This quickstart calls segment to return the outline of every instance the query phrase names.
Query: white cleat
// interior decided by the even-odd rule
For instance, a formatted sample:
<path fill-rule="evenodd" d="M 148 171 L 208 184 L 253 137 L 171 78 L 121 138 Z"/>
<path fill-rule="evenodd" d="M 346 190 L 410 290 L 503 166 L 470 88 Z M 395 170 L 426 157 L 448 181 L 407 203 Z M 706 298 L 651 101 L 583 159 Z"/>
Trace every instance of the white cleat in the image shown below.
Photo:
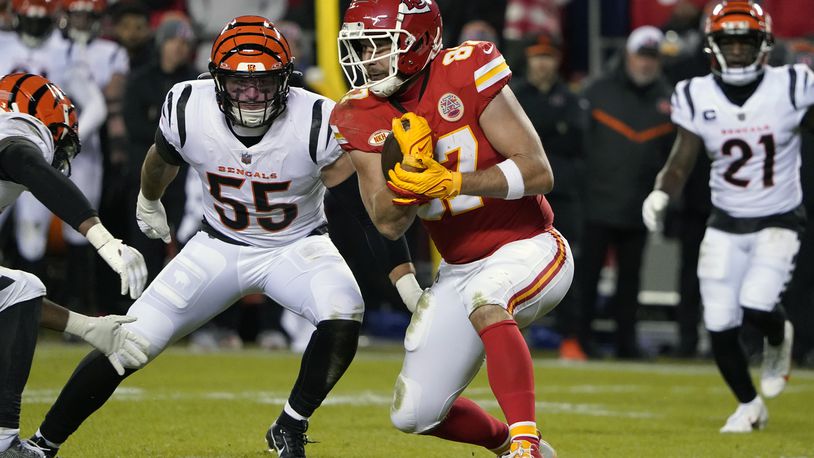
<path fill-rule="evenodd" d="M 784 326 L 784 340 L 780 345 L 776 346 L 769 345 L 768 341 L 764 340 L 764 351 L 761 375 L 761 391 L 766 398 L 773 398 L 779 395 L 785 387 L 791 370 L 791 358 L 794 330 L 790 321 L 786 321 Z"/>
<path fill-rule="evenodd" d="M 728 418 L 726 423 L 720 430 L 721 433 L 750 433 L 756 430 L 760 430 L 764 428 L 768 421 L 768 411 L 761 397 L 757 396 L 753 401 L 744 404 L 740 404 L 734 413 Z"/>

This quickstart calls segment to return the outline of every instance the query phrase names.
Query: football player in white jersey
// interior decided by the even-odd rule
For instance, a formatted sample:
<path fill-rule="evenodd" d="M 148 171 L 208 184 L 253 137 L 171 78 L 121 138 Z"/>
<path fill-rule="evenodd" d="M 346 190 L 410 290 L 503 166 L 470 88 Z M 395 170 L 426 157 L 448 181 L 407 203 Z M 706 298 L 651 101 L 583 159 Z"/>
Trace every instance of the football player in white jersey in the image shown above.
<path fill-rule="evenodd" d="M 283 458 L 305 457 L 307 421 L 351 363 L 356 350 L 364 307 L 362 297 L 351 271 L 326 233 L 323 197 L 327 187 L 340 195 L 355 170 L 333 137 L 328 121 L 334 103 L 324 97 L 289 85 L 293 59 L 287 41 L 268 19 L 257 16 L 242 16 L 230 21 L 213 43 L 209 68 L 213 78 L 179 83 L 168 92 L 156 136 L 143 164 L 137 211 L 140 228 L 148 237 L 171 241 L 161 196 L 183 162 L 202 179 L 204 199 L 204 218 L 201 229 L 155 279 L 127 313 L 140 321 L 124 326 L 149 340 L 151 359 L 179 339 L 201 326 L 245 295 L 263 293 L 317 326 L 303 355 L 299 376 L 283 411 L 267 432 L 267 443 Z M 144 365 L 132 365 L 123 377 L 108 369 L 98 353 L 93 353 L 80 364 L 42 424 L 34 440 L 55 450 L 90 415 L 102 405 L 125 377 Z M 391 271 L 411 272 L 412 264 L 397 256 Z M 405 303 L 415 305 L 421 292 L 411 273 L 414 288 Z M 359 212 L 366 213 L 358 196 Z"/>
<path fill-rule="evenodd" d="M 82 127 L 80 137 L 83 147 L 83 154 L 73 161 L 70 179 L 80 188 L 93 206 L 98 206 L 101 200 L 103 173 L 103 156 L 100 133 L 106 122 L 109 127 L 119 126 L 121 132 L 116 135 L 110 132 L 110 146 L 116 146 L 115 138 L 124 138 L 123 126 L 118 103 L 107 105 L 105 99 L 120 101 L 129 66 L 126 51 L 115 42 L 97 37 L 105 4 L 104 0 L 62 0 L 62 13 L 58 18 L 58 43 L 52 45 L 48 55 L 65 65 L 58 81 L 70 97 L 79 102 L 78 110 Z M 51 212 L 29 194 L 23 194 L 16 206 L 16 231 L 23 256 L 30 262 L 37 262 L 44 257 Z M 88 304 L 90 300 L 88 293 L 92 286 L 94 265 L 86 240 L 69 226 L 63 225 L 63 237 L 66 241 L 69 272 L 82 274 L 69 275 L 67 299 L 68 305 Z"/>
<path fill-rule="evenodd" d="M 72 179 L 83 192 L 94 207 L 98 206 L 101 189 L 101 156 L 98 152 L 98 130 L 104 123 L 107 113 L 104 96 L 99 88 L 93 81 L 90 68 L 84 63 L 72 62 L 72 48 L 69 42 L 53 27 L 59 4 L 56 0 L 16 0 L 11 4 L 15 31 L 0 33 L 0 47 L 4 52 L 4 58 L 0 63 L 0 75 L 16 72 L 31 73 L 49 77 L 82 105 L 78 107 L 79 121 L 83 128 L 80 132 L 80 140 L 84 147 L 84 154 L 71 163 Z M 14 213 L 15 234 L 23 270 L 44 274 L 44 258 L 52 213 L 35 197 L 25 191 L 16 201 Z M 69 294 L 68 302 L 72 307 L 89 306 L 89 263 L 94 262 L 84 237 L 67 225 L 63 225 L 63 232 L 69 247 Z M 105 70 L 99 73 L 105 75 L 111 65 L 109 57 L 104 63 Z M 98 170 L 85 165 L 99 162 Z M 10 212 L 5 212 L 0 220 L 4 220 Z M 85 260 L 84 264 L 73 262 L 78 259 Z"/>
<path fill-rule="evenodd" d="M 104 260 L 121 276 L 122 293 L 130 292 L 132 298 L 138 297 L 146 280 L 146 267 L 140 253 L 116 240 L 102 224 L 95 211 L 76 186 L 61 173 L 67 170 L 70 162 L 79 151 L 78 126 L 75 110 L 70 100 L 58 87 L 43 77 L 24 73 L 15 73 L 0 78 L 0 212 L 12 204 L 23 191 L 28 190 L 90 241 Z M 117 373 L 125 373 L 121 363 L 130 365 L 146 362 L 149 343 L 140 336 L 121 327 L 122 323 L 135 321 L 132 317 L 116 316 L 92 318 L 69 311 L 45 299 L 45 286 L 35 275 L 22 271 L 0 267 L 0 409 L 0 456 L 29 457 L 45 456 L 43 451 L 18 438 L 21 395 L 29 373 L 36 342 L 38 324 L 80 337 L 95 347 L 111 364 Z"/>
<path fill-rule="evenodd" d="M 789 375 L 793 330 L 780 303 L 782 294 L 794 268 L 794 261 L 800 245 L 799 234 L 805 218 L 800 181 L 800 127 L 814 129 L 814 74 L 804 65 L 768 67 L 766 62 L 773 43 L 770 16 L 752 1 L 722 1 L 714 7 L 706 22 L 707 51 L 712 55 L 712 74 L 679 82 L 672 98 L 672 118 L 678 127 L 678 134 L 669 159 L 657 178 L 654 190 L 643 203 L 643 220 L 650 230 L 660 230 L 669 197 L 678 195 L 699 153 L 706 150 L 711 161 L 710 183 L 713 209 L 700 250 L 697 270 L 704 308 L 704 323 L 710 335 L 712 351 L 721 374 L 740 404 L 721 429 L 722 433 L 747 433 L 764 427 L 768 419 L 767 410 L 750 377 L 747 358 L 739 344 L 739 333 L 744 320 L 756 326 L 765 336 L 761 388 L 763 397 L 773 398 L 783 390 Z"/>

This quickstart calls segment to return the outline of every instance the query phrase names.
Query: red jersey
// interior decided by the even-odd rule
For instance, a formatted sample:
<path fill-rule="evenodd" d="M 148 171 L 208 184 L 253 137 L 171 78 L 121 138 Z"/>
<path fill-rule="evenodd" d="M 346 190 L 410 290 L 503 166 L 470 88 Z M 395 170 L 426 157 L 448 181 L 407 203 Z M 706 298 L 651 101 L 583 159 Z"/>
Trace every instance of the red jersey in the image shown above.
<path fill-rule="evenodd" d="M 512 72 L 493 43 L 468 41 L 457 47 L 443 50 L 431 63 L 425 82 L 421 77 L 408 92 L 417 94 L 411 99 L 396 102 L 375 96 L 366 89 L 350 91 L 334 108 L 330 120 L 338 142 L 345 151 L 357 150 L 381 155 L 382 146 L 391 126 L 391 120 L 402 115 L 398 105 L 427 119 L 436 139 L 435 159 L 449 169 L 464 172 L 487 169 L 506 159 L 491 146 L 479 124 L 481 114 L 489 103 L 509 81 Z M 544 196 L 527 196 L 513 201 L 486 197 L 460 195 L 448 200 L 434 199 L 419 208 L 418 214 L 443 258 L 449 263 L 466 263 L 486 257 L 507 243 L 532 237 L 550 229 L 554 214 Z"/>

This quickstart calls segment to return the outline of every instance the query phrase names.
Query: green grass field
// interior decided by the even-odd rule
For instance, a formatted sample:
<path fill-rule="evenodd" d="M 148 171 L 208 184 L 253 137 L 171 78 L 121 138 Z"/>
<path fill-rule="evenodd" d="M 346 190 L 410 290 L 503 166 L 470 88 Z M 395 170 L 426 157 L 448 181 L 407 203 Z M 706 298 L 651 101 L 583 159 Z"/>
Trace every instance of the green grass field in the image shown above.
<path fill-rule="evenodd" d="M 771 418 L 767 430 L 749 435 L 725 436 L 716 432 L 736 406 L 710 361 L 690 364 L 665 362 L 636 364 L 608 362 L 566 365 L 544 355 L 535 360 L 539 415 L 544 436 L 558 451 L 560 457 L 814 457 L 814 371 L 795 371 L 789 386 L 781 397 L 767 402 Z M 263 436 L 284 403 L 300 363 L 298 355 L 247 350 L 234 353 L 195 354 L 176 346 L 126 381 L 107 404 L 84 424 L 60 450 L 60 457 L 268 457 Z M 361 349 L 348 372 L 312 419 L 309 436 L 320 443 L 307 445 L 308 457 L 492 457 L 486 450 L 432 438 L 404 434 L 389 426 L 390 391 L 401 364 L 400 350 L 394 347 L 379 350 Z M 46 342 L 39 345 L 23 400 L 22 435 L 31 435 L 87 348 Z M 466 394 L 493 412 L 500 415 L 482 370 Z"/>

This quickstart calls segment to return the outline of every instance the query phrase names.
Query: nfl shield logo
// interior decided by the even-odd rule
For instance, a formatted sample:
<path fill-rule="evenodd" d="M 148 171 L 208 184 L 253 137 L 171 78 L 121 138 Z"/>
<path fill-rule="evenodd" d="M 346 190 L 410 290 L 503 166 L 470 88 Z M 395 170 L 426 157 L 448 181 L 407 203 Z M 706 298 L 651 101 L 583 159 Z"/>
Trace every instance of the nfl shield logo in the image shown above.
<path fill-rule="evenodd" d="M 746 117 L 745 113 L 739 113 L 738 112 L 737 117 L 740 121 L 744 121 Z"/>
<path fill-rule="evenodd" d="M 251 154 L 247 152 L 243 152 L 241 156 L 241 162 L 245 164 L 251 164 L 252 160 Z"/>

